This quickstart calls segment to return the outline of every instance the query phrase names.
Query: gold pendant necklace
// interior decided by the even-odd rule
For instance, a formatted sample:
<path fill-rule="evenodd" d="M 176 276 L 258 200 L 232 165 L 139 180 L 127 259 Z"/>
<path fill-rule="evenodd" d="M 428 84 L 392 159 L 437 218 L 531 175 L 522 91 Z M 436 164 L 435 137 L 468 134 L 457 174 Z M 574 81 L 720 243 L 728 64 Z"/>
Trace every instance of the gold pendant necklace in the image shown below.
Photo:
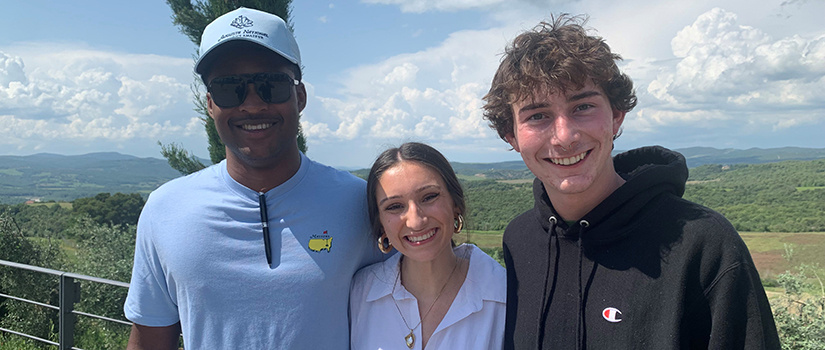
<path fill-rule="evenodd" d="M 414 327 L 410 328 L 394 297 L 395 286 L 400 283 L 401 262 L 403 261 L 403 255 L 399 262 L 399 271 L 397 275 L 396 282 L 393 286 L 392 293 L 392 299 L 406 327 L 410 330 L 409 334 L 404 337 L 406 345 L 409 349 L 413 349 L 415 345 L 415 338 L 414 331 L 423 321 L 430 312 L 444 291 L 452 276 L 459 265 L 460 259 L 457 255 L 456 258 L 456 262 L 453 269 L 433 302 L 418 323 Z"/>
<path fill-rule="evenodd" d="M 415 341 L 415 336 L 412 330 L 410 330 L 410 332 L 405 338 L 406 345 L 411 349 L 414 347 Z"/>

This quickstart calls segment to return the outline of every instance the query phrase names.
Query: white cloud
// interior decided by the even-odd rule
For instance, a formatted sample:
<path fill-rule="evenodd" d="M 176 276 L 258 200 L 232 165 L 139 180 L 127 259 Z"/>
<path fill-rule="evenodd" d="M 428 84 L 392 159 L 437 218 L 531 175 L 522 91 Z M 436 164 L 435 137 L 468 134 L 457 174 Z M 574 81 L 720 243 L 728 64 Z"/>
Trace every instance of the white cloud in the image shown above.
<path fill-rule="evenodd" d="M 121 79 L 122 85 L 118 92 L 120 100 L 121 107 L 114 110 L 117 114 L 125 116 L 132 122 L 138 122 L 145 119 L 154 120 L 153 116 L 158 115 L 158 112 L 165 110 L 181 97 L 189 96 L 189 85 L 177 81 L 173 78 L 167 76 L 155 75 L 148 80 L 140 81 L 125 77 Z"/>
<path fill-rule="evenodd" d="M 382 85 L 401 85 L 413 82 L 415 78 L 415 76 L 419 70 L 419 68 L 413 64 L 408 62 L 405 62 L 400 65 L 392 68 L 392 71 L 385 75 L 380 83 Z"/>
<path fill-rule="evenodd" d="M 315 96 L 321 108 L 315 107 L 302 119 L 305 132 L 310 141 L 349 140 L 360 138 L 404 140 L 409 137 L 415 137 L 420 140 L 448 140 L 485 139 L 500 143 L 481 116 L 481 98 L 485 93 L 499 60 L 496 52 L 503 50 L 505 40 L 500 28 L 492 30 L 456 32 L 439 45 L 419 52 L 394 56 L 376 64 L 355 67 L 346 73 L 340 81 L 343 88 L 339 90 L 339 96 Z"/>
<path fill-rule="evenodd" d="M 712 127 L 707 121 L 735 118 L 745 123 L 771 128 L 783 128 L 824 121 L 825 107 L 821 103 L 825 98 L 825 35 L 808 38 L 798 35 L 776 39 L 757 28 L 740 24 L 736 14 L 719 8 L 715 8 L 701 15 L 690 25 L 682 29 L 671 41 L 672 52 L 678 58 L 674 64 L 663 66 L 655 80 L 647 84 L 646 92 L 658 101 L 655 110 L 639 111 L 637 119 L 651 125 L 691 123 Z"/>
<path fill-rule="evenodd" d="M 19 83 L 24 85 L 28 82 L 24 72 L 24 65 L 22 60 L 18 57 L 13 57 L 0 52 L 0 87 L 8 87 L 13 82 Z"/>
<path fill-rule="evenodd" d="M 177 138 L 188 139 L 203 134 L 202 124 L 191 109 L 191 60 L 149 55 L 121 54 L 96 50 L 62 47 L 58 44 L 31 44 L 3 50 L 16 51 L 18 55 L 0 52 L 0 123 L 5 126 L 0 133 L 0 145 L 23 151 L 34 151 L 46 148 L 59 152 L 62 145 L 96 144 L 96 149 L 122 149 L 126 142 L 139 143 L 148 148 L 156 148 L 155 141 L 162 139 L 166 141 Z M 133 153 L 146 153 L 142 150 Z"/>

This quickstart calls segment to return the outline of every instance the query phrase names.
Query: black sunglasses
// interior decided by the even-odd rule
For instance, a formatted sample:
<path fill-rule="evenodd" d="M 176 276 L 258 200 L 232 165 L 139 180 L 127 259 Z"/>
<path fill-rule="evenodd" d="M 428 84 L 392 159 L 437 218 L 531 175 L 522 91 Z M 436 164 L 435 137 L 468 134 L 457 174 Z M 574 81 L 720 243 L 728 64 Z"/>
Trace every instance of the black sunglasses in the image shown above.
<path fill-rule="evenodd" d="M 247 96 L 247 84 L 254 84 L 255 90 L 260 98 L 267 103 L 282 103 L 290 99 L 292 86 L 297 86 L 300 82 L 296 80 L 284 73 L 256 73 L 254 74 L 245 74 L 217 77 L 212 80 L 207 86 L 207 90 L 211 95 L 213 102 L 221 108 L 229 108 L 236 107 L 242 104 Z"/>

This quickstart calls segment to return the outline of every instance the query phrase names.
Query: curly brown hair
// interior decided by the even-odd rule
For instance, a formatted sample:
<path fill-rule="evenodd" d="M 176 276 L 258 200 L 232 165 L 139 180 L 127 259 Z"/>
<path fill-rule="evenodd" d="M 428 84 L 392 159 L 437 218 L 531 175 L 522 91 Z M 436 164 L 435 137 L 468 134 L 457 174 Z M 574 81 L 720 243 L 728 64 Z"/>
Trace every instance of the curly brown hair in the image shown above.
<path fill-rule="evenodd" d="M 542 22 L 530 31 L 526 31 L 515 38 L 510 46 L 506 48 L 504 57 L 493 79 L 490 90 L 483 98 L 486 103 L 483 107 L 484 117 L 506 142 L 506 135 L 512 135 L 514 130 L 512 104 L 525 98 L 529 98 L 539 91 L 556 92 L 564 93 L 581 89 L 589 79 L 606 94 L 613 108 L 626 112 L 633 109 L 637 102 L 631 79 L 619 70 L 616 61 L 621 60 L 621 56 L 612 52 L 602 37 L 588 35 L 587 30 L 583 27 L 588 17 L 562 14 L 555 18 L 551 18 L 552 23 Z"/>

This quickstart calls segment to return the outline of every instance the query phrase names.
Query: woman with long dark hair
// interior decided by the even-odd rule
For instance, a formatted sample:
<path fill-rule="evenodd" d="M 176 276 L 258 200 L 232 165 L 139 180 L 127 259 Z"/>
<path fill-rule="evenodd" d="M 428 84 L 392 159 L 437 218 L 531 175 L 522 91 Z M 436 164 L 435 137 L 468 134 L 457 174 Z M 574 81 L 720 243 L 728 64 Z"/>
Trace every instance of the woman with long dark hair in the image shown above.
<path fill-rule="evenodd" d="M 451 238 L 463 229 L 466 207 L 462 188 L 451 166 L 441 153 L 428 145 L 410 142 L 385 151 L 375 160 L 368 177 L 367 196 L 372 232 L 380 249 L 386 253 L 399 251 L 383 262 L 365 267 L 356 274 L 350 296 L 352 325 L 351 344 L 353 349 L 440 349 L 501 349 L 505 317 L 506 277 L 503 267 L 475 246 L 466 244 L 456 246 Z"/>

